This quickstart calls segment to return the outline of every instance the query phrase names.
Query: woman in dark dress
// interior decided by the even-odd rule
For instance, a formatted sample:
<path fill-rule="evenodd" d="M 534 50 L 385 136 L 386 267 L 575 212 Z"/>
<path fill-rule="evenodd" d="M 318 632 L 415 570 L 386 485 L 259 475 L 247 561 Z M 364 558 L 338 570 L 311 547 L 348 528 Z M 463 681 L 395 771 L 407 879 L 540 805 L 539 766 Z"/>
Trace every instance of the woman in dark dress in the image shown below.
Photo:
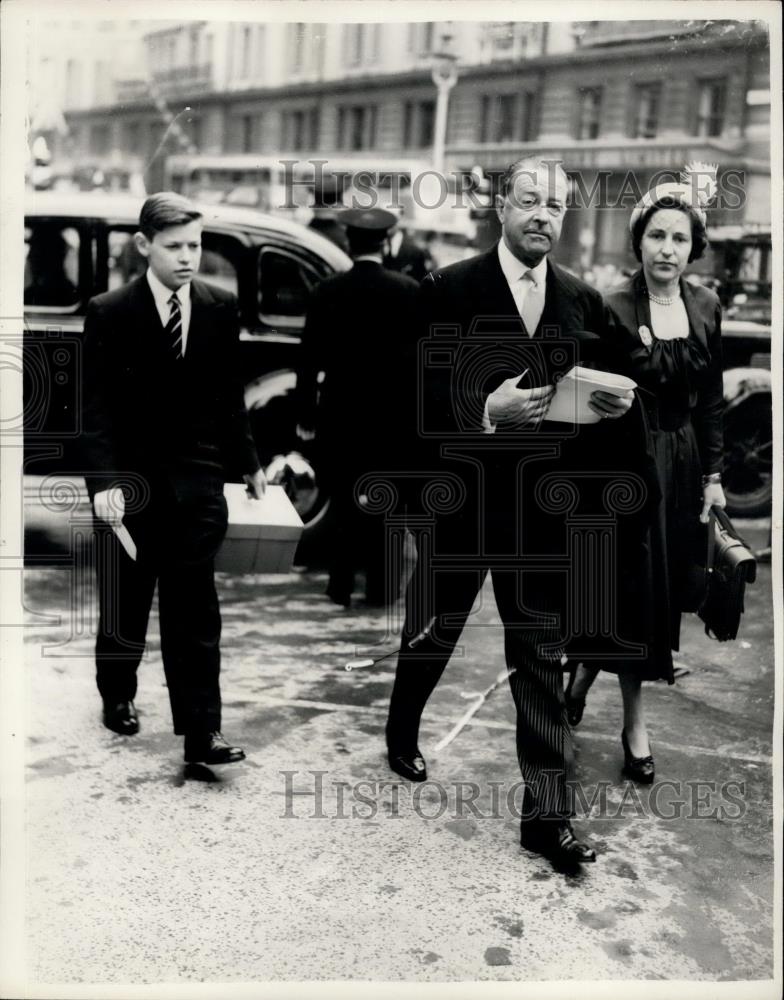
<path fill-rule="evenodd" d="M 642 267 L 623 288 L 605 298 L 628 336 L 632 375 L 638 383 L 650 423 L 662 498 L 650 539 L 655 599 L 666 602 L 663 618 L 669 622 L 669 647 L 678 651 L 681 612 L 695 610 L 700 598 L 693 567 L 705 559 L 706 536 L 704 527 L 711 505 L 726 506 L 721 483 L 723 394 L 721 352 L 721 311 L 718 297 L 708 289 L 688 283 L 681 276 L 688 263 L 700 257 L 707 246 L 704 209 L 698 184 L 693 178 L 685 183 L 660 185 L 645 195 L 634 209 L 630 223 L 633 250 Z M 620 672 L 619 676 L 624 706 L 624 774 L 645 784 L 654 781 L 654 767 L 644 715 L 639 674 Z M 572 726 L 580 722 L 587 692 L 598 671 L 580 664 L 566 689 L 567 710 Z"/>

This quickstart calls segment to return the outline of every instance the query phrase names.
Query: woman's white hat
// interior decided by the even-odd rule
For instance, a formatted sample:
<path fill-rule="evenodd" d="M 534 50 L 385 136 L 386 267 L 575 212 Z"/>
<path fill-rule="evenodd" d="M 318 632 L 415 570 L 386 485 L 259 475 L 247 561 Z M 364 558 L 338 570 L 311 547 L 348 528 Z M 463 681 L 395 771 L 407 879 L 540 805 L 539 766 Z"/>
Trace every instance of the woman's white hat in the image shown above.
<path fill-rule="evenodd" d="M 635 223 L 646 210 L 663 200 L 677 201 L 693 209 L 704 226 L 706 219 L 705 208 L 715 196 L 717 189 L 717 177 L 718 165 L 698 162 L 692 162 L 683 168 L 680 182 L 666 182 L 658 184 L 643 195 L 631 213 L 629 228 L 633 230 Z"/>

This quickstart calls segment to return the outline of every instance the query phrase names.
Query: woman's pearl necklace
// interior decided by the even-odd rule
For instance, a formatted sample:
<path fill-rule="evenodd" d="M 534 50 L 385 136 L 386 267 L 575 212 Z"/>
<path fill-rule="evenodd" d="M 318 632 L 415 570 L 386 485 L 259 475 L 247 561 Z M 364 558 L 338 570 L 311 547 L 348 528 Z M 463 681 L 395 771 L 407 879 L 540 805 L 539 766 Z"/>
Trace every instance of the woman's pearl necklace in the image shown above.
<path fill-rule="evenodd" d="M 648 290 L 647 293 L 649 300 L 659 305 L 666 306 L 671 305 L 681 297 L 679 293 L 669 298 L 655 295 Z"/>

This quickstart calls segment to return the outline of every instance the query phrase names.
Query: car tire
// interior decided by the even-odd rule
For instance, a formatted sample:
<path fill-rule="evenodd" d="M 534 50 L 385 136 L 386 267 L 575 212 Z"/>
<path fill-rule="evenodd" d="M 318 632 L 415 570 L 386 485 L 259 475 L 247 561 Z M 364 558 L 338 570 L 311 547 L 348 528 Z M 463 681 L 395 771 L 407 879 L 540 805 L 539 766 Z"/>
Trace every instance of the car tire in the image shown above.
<path fill-rule="evenodd" d="M 754 392 L 731 403 L 724 412 L 724 440 L 725 450 L 723 482 L 728 514 L 734 517 L 758 517 L 770 515 L 772 505 L 772 398 L 769 392 Z"/>

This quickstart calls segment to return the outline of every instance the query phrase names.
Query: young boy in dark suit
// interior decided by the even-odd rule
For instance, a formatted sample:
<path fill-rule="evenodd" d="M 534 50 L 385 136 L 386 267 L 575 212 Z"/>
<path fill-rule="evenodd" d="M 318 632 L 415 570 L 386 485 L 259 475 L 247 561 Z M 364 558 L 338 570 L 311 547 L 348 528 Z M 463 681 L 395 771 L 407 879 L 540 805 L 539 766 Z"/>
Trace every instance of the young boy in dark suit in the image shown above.
<path fill-rule="evenodd" d="M 188 200 L 166 191 L 149 197 L 142 207 L 135 245 L 148 262 L 147 273 L 121 288 L 92 298 L 87 308 L 84 342 L 83 445 L 85 476 L 96 519 L 96 564 L 100 613 L 96 650 L 97 682 L 103 701 L 103 724 L 120 735 L 134 735 L 140 727 L 133 701 L 137 688 L 136 671 L 144 651 L 150 606 L 157 581 L 162 655 L 176 734 L 185 736 L 185 761 L 219 765 L 245 759 L 242 748 L 230 746 L 221 734 L 221 701 L 219 683 L 221 618 L 214 583 L 214 558 L 226 531 L 228 515 L 222 489 L 227 475 L 241 472 L 251 495 L 260 499 L 266 486 L 250 430 L 234 357 L 239 336 L 236 298 L 196 279 L 201 253 L 201 215 Z"/>

